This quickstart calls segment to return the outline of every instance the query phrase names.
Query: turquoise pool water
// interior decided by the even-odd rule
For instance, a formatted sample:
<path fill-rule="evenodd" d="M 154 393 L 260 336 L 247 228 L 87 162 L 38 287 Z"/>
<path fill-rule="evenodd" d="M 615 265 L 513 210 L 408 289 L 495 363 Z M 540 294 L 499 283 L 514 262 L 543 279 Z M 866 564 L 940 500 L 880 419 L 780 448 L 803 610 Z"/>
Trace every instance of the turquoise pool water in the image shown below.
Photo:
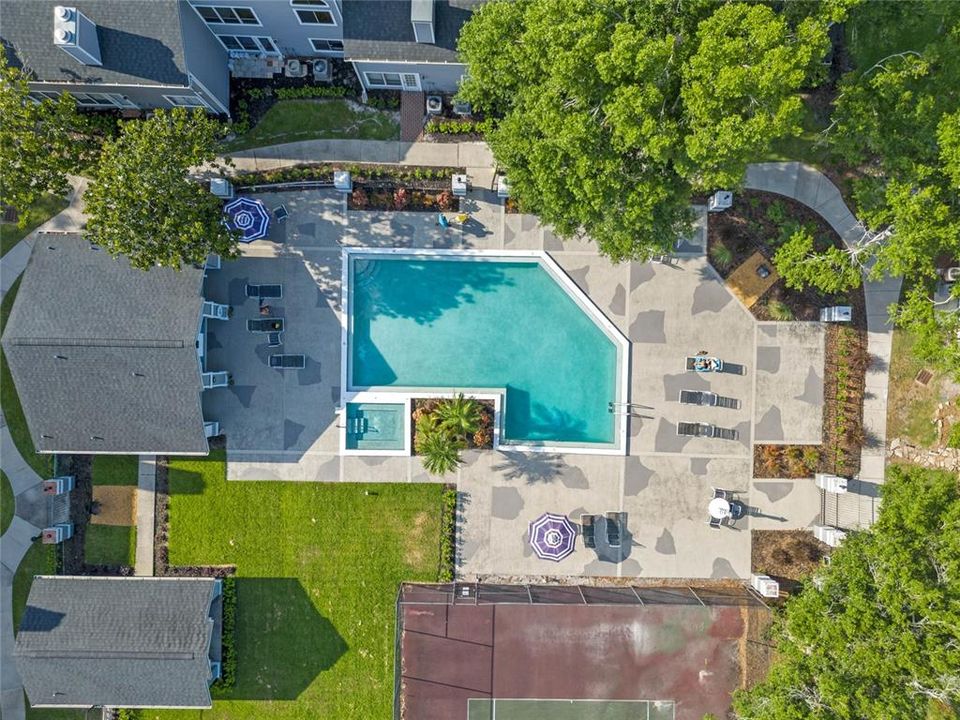
<path fill-rule="evenodd" d="M 506 388 L 503 442 L 616 443 L 615 417 L 608 411 L 608 403 L 616 398 L 618 347 L 538 262 L 523 262 L 441 258 L 352 256 L 350 285 L 351 331 L 349 342 L 350 388 L 381 387 Z"/>
<path fill-rule="evenodd" d="M 375 450 L 405 450 L 404 425 L 405 405 L 401 403 L 347 403 L 346 424 L 347 422 L 346 449 Z"/>

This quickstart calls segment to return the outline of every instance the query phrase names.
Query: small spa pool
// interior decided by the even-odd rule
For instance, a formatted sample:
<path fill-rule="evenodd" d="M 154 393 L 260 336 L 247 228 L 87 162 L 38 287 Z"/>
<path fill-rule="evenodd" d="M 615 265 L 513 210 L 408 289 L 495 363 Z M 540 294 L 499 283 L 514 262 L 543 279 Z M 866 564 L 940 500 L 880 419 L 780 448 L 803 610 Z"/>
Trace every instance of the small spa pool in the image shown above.
<path fill-rule="evenodd" d="M 346 403 L 346 448 L 350 450 L 396 450 L 401 451 L 405 449 L 404 427 L 405 403 Z"/>
<path fill-rule="evenodd" d="M 618 443 L 618 417 L 610 412 L 609 403 L 621 401 L 621 376 L 629 351 L 626 342 L 552 262 L 544 257 L 461 254 L 401 254 L 350 252 L 348 258 L 347 390 L 416 393 L 428 389 L 480 391 L 489 389 L 503 392 L 501 444 L 615 448 Z"/>

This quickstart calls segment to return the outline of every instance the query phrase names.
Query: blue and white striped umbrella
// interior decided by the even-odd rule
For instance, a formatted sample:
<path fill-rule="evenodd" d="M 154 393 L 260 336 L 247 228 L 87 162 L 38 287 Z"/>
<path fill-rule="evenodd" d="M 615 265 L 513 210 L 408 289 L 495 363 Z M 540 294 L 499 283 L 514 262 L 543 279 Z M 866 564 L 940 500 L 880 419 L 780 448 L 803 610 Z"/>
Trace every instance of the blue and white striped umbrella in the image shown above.
<path fill-rule="evenodd" d="M 576 538 L 576 529 L 566 516 L 549 513 L 545 513 L 529 524 L 529 541 L 536 555 L 541 559 L 559 561 L 573 552 Z"/>
<path fill-rule="evenodd" d="M 240 241 L 245 242 L 250 242 L 266 237 L 269 226 L 270 216 L 268 211 L 261 201 L 245 197 L 240 197 L 227 204 L 224 208 L 227 228 L 241 232 Z"/>

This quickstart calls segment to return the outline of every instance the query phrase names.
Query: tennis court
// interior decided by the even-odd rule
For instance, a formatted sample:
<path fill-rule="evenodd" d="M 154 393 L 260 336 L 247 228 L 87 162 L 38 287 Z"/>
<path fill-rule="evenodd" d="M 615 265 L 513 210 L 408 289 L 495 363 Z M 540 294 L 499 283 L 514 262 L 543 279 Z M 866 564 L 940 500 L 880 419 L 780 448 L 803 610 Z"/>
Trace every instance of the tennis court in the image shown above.
<path fill-rule="evenodd" d="M 468 720 L 539 720 L 546 718 L 553 720 L 675 720 L 674 702 L 664 701 L 574 700 L 512 699 L 470 699 L 468 707 Z"/>
<path fill-rule="evenodd" d="M 485 601 L 472 589 L 458 585 L 448 602 L 427 587 L 404 585 L 398 607 L 398 677 L 397 718 L 404 720 L 699 720 L 709 713 L 724 718 L 742 678 L 741 652 L 750 614 L 758 608 L 732 604 L 737 599 L 715 596 L 712 602 L 699 589 L 697 594 L 672 589 L 637 589 L 638 596 L 628 605 L 629 588 L 604 588 L 493 586 L 499 599 Z M 543 605 L 536 596 L 547 596 Z"/>

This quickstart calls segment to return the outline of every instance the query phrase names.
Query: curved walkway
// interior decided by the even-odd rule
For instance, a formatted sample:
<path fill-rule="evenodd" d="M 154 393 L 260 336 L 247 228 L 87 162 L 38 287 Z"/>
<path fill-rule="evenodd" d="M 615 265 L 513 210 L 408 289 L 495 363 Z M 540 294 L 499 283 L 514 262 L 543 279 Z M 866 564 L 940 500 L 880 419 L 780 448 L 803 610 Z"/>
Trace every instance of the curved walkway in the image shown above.
<path fill-rule="evenodd" d="M 42 479 L 23 458 L 17 449 L 10 434 L 4 417 L 0 411 L 0 467 L 10 480 L 15 498 L 16 514 L 10 526 L 0 539 L 0 714 L 4 720 L 22 720 L 25 716 L 23 687 L 13 659 L 14 636 L 13 631 L 12 598 L 13 578 L 18 567 L 44 523 L 44 501 L 40 486 Z M 24 270 L 38 234 L 42 232 L 67 232 L 79 230 L 83 223 L 83 195 L 88 181 L 82 178 L 70 178 L 72 189 L 67 208 L 37 228 L 4 255 L 0 263 L 0 298 L 5 294 Z"/>
<path fill-rule="evenodd" d="M 865 280 L 864 284 L 870 364 L 866 372 L 863 417 L 864 430 L 869 442 L 862 448 L 859 481 L 869 487 L 884 483 L 888 378 L 892 346 L 892 325 L 889 321 L 888 307 L 899 300 L 902 278 L 887 277 L 879 281 Z M 781 194 L 806 205 L 822 216 L 849 247 L 861 240 L 864 228 L 846 205 L 837 187 L 824 175 L 814 168 L 798 162 L 757 163 L 748 167 L 745 188 Z M 876 492 L 857 495 L 858 505 L 847 519 L 851 527 L 871 525 L 876 514 L 879 499 Z"/>

